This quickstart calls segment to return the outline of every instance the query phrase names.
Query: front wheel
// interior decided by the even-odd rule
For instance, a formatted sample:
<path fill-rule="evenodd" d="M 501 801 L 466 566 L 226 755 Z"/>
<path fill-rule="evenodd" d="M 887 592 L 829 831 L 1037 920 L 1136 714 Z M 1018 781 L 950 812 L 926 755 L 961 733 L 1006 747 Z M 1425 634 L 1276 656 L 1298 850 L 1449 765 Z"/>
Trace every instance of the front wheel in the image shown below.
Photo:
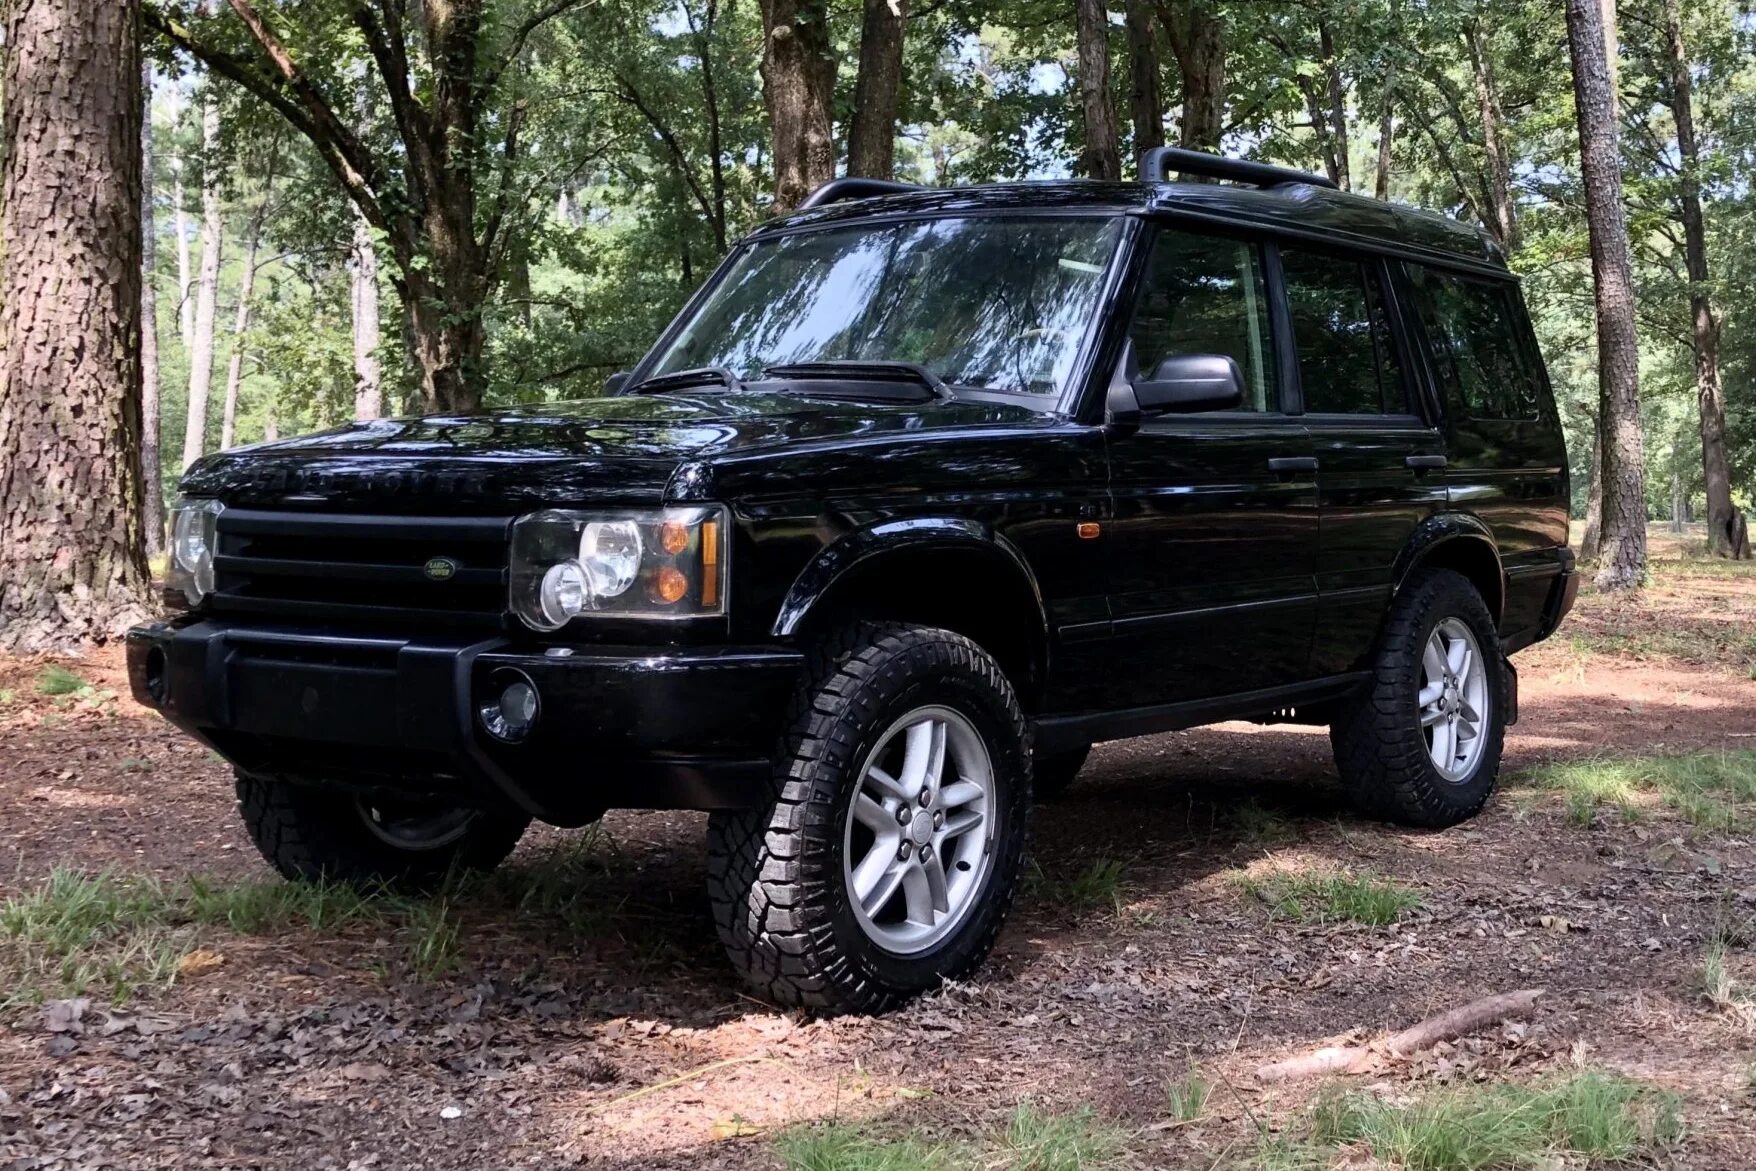
<path fill-rule="evenodd" d="M 735 966 L 758 991 L 777 1003 L 840 1012 L 877 1012 L 975 969 L 990 951 L 1011 901 L 1022 866 L 1032 794 L 1027 726 L 1010 687 L 993 659 L 966 638 L 943 630 L 862 623 L 835 634 L 818 649 L 778 760 L 778 796 L 766 810 L 714 814 L 709 823 L 710 895 L 719 934 Z"/>
<path fill-rule="evenodd" d="M 1494 623 L 1479 593 L 1465 577 L 1450 570 L 1426 571 L 1411 579 L 1396 599 L 1372 663 L 1373 681 L 1366 691 L 1343 707 L 1330 731 L 1342 782 L 1358 808 L 1367 814 L 1402 823 L 1435 828 L 1453 825 L 1478 813 L 1493 791 L 1500 767 L 1507 704 L 1506 681 Z"/>
<path fill-rule="evenodd" d="M 392 886 L 420 889 L 435 886 L 453 873 L 490 871 L 512 852 L 530 822 L 526 817 L 440 803 L 369 798 L 341 790 L 276 781 L 239 771 L 235 782 L 240 814 L 258 850 L 286 879 L 307 881 L 332 880 L 367 889 Z"/>

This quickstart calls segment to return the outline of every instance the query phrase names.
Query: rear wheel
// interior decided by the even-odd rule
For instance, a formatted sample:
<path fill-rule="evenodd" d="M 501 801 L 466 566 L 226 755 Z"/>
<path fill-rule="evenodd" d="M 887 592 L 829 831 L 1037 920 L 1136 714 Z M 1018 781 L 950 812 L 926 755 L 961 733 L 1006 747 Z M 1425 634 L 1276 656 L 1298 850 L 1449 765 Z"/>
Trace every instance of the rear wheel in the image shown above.
<path fill-rule="evenodd" d="M 770 808 L 713 815 L 709 822 L 710 894 L 719 934 L 734 964 L 754 987 L 774 1002 L 836 1011 L 877 1012 L 976 968 L 990 950 L 1017 886 L 1026 842 L 1031 773 L 1026 725 L 1010 687 L 992 658 L 970 641 L 947 631 L 905 626 L 860 624 L 839 632 L 819 648 L 778 760 L 779 792 Z"/>
<path fill-rule="evenodd" d="M 1506 682 L 1494 623 L 1480 595 L 1469 580 L 1449 569 L 1422 572 L 1407 584 L 1395 602 L 1373 662 L 1373 682 L 1365 692 L 1343 707 L 1330 732 L 1343 784 L 1362 812 L 1407 824 L 1443 828 L 1469 818 L 1480 810 L 1496 786 L 1503 744 Z"/>
<path fill-rule="evenodd" d="M 528 825 L 528 818 L 444 803 L 367 797 L 340 790 L 277 781 L 239 772 L 235 781 L 240 813 L 259 852 L 288 880 L 328 879 L 362 887 L 391 885 L 418 888 L 434 886 L 452 873 L 492 870 L 513 850 Z"/>

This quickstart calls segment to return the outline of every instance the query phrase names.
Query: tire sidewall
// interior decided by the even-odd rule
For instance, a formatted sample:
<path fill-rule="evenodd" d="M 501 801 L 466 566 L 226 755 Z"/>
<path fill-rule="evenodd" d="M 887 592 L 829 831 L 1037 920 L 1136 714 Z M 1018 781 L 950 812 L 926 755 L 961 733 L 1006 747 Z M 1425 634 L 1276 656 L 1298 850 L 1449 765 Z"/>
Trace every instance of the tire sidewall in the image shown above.
<path fill-rule="evenodd" d="M 845 957 L 858 975 L 894 992 L 922 991 L 967 971 L 985 955 L 1011 903 L 1028 841 L 1030 800 L 1030 752 L 1023 723 L 1009 691 L 999 691 L 986 679 L 933 655 L 931 668 L 906 671 L 901 686 L 878 686 L 856 736 L 841 742 L 817 764 L 817 786 L 825 799 L 813 846 L 826 854 L 819 878 L 826 886 L 823 910 L 835 951 Z M 905 714 L 930 704 L 954 709 L 970 721 L 988 752 L 994 780 L 999 832 L 991 838 L 992 859 L 962 923 L 953 933 L 923 952 L 907 955 L 890 952 L 868 936 L 858 920 L 844 876 L 847 824 L 866 763 L 886 732 Z"/>

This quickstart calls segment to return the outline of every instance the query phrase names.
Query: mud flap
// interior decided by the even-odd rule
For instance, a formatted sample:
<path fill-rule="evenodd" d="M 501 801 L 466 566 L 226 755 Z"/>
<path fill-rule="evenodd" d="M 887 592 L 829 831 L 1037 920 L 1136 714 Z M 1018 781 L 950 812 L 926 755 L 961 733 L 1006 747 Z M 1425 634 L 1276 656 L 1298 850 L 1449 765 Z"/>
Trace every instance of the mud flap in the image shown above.
<path fill-rule="evenodd" d="M 1519 683 L 1517 669 L 1510 659 L 1503 657 L 1506 687 L 1507 717 L 1505 723 L 1508 727 L 1517 724 L 1519 717 Z"/>

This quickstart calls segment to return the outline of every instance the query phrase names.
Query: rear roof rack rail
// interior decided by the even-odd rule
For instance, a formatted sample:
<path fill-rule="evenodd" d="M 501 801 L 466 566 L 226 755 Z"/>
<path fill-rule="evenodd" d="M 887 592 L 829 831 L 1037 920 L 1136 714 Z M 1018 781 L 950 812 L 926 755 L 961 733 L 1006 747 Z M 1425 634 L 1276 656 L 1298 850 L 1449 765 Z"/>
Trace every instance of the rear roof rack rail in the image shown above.
<path fill-rule="evenodd" d="M 1139 175 L 1143 182 L 1167 182 L 1171 173 L 1225 180 L 1266 188 L 1296 184 L 1338 189 L 1338 185 L 1326 176 L 1297 169 L 1233 158 L 1196 150 L 1166 146 L 1150 149 L 1142 160 Z"/>
<path fill-rule="evenodd" d="M 892 180 L 850 176 L 831 180 L 812 191 L 797 207 L 801 211 L 836 203 L 881 195 L 902 193 L 923 190 L 919 186 Z"/>

